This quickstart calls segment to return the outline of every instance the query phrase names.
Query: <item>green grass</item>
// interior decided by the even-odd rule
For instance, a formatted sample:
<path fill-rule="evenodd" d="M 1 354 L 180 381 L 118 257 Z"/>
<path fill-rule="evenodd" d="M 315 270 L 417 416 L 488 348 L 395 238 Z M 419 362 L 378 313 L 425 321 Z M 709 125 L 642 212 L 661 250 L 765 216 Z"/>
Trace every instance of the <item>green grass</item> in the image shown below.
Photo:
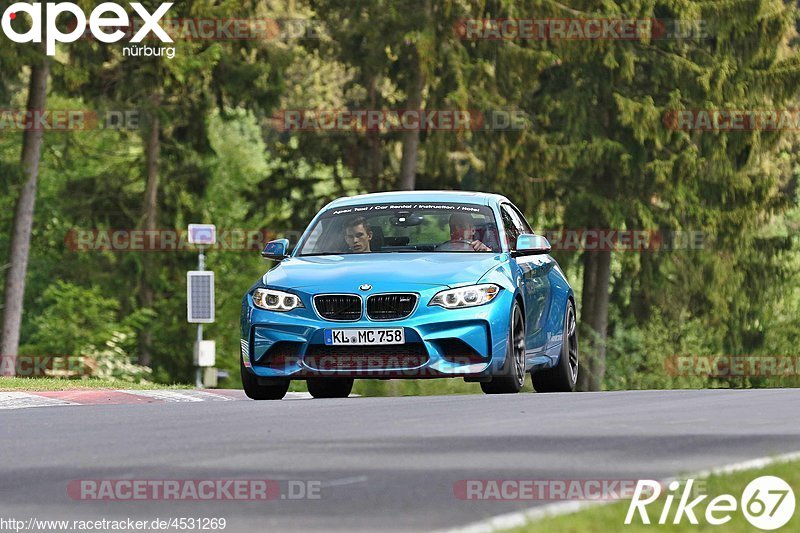
<path fill-rule="evenodd" d="M 164 385 L 149 383 L 144 384 L 118 380 L 109 380 L 93 378 L 85 379 L 68 379 L 44 377 L 29 378 L 25 377 L 0 377 L 0 391 L 51 391 L 74 390 L 107 389 L 134 389 L 138 390 L 159 389 L 188 389 L 193 387 L 186 385 Z"/>
<path fill-rule="evenodd" d="M 673 502 L 665 526 L 657 523 L 665 502 L 664 491 L 658 500 L 647 506 L 651 524 L 643 525 L 637 511 L 630 525 L 624 524 L 630 500 L 621 501 L 613 504 L 594 506 L 573 514 L 544 518 L 518 528 L 508 530 L 508 533 L 524 533 L 538 531 L 566 533 L 581 533 L 592 532 L 603 533 L 611 531 L 638 532 L 704 532 L 747 533 L 758 530 L 748 522 L 741 511 L 741 498 L 743 490 L 749 482 L 761 476 L 770 475 L 780 477 L 792 487 L 798 501 L 793 517 L 777 531 L 800 531 L 800 461 L 773 464 L 762 469 L 744 471 L 731 474 L 713 475 L 705 479 L 705 489 L 703 493 L 708 494 L 707 498 L 694 507 L 699 524 L 691 525 L 684 514 L 679 525 L 672 524 L 682 488 L 678 491 Z M 709 525 L 705 520 L 705 512 L 708 501 L 721 494 L 731 494 L 737 501 L 737 510 L 730 513 L 733 518 L 725 524 L 717 526 Z"/>

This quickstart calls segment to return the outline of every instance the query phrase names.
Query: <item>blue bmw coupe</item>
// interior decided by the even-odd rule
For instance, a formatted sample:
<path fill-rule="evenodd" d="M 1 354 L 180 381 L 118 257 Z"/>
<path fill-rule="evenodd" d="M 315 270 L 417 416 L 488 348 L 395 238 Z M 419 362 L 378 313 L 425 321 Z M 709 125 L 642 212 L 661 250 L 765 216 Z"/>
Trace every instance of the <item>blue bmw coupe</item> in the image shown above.
<path fill-rule="evenodd" d="M 370 194 L 334 200 L 319 212 L 290 252 L 288 239 L 270 241 L 261 255 L 279 262 L 248 290 L 241 304 L 241 372 L 244 390 L 251 399 L 281 399 L 287 392 L 291 379 L 306 380 L 309 392 L 316 398 L 348 397 L 355 378 L 402 379 L 457 377 L 479 384 L 486 394 L 517 393 L 523 386 L 526 372 L 531 372 L 534 388 L 540 392 L 572 391 L 578 374 L 578 348 L 574 294 L 557 262 L 549 255 L 550 245 L 543 236 L 535 235 L 522 214 L 507 198 L 494 194 L 448 191 L 409 191 Z"/>

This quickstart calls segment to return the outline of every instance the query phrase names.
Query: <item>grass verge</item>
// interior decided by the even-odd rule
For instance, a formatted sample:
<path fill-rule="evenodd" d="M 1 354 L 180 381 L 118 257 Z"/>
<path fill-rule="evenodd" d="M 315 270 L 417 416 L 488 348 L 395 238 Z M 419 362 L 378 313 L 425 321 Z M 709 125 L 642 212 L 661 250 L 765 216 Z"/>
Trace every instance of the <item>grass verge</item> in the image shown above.
<path fill-rule="evenodd" d="M 800 497 L 800 460 L 771 464 L 765 468 L 744 471 L 728 474 L 712 475 L 704 479 L 704 492 L 709 496 L 693 508 L 699 524 L 693 526 L 684 515 L 680 524 L 674 526 L 673 522 L 683 486 L 678 491 L 674 498 L 665 525 L 659 525 L 658 521 L 666 502 L 666 493 L 670 492 L 665 488 L 659 499 L 646 507 L 651 521 L 650 525 L 642 524 L 640 516 L 637 512 L 629 526 L 624 523 L 630 500 L 624 500 L 612 504 L 594 506 L 572 514 L 549 517 L 531 522 L 524 526 L 507 530 L 506 533 L 525 533 L 539 531 L 566 533 L 575 533 L 621 531 L 628 533 L 645 532 L 704 532 L 747 533 L 759 530 L 747 521 L 741 509 L 741 500 L 744 489 L 751 481 L 761 476 L 776 476 L 781 478 L 793 488 L 796 497 Z M 731 494 L 737 501 L 737 510 L 730 512 L 732 519 L 725 524 L 716 526 L 708 524 L 705 518 L 706 508 L 710 500 L 722 494 Z M 796 508 L 793 516 L 788 523 L 775 531 L 800 531 L 800 508 Z M 775 502 L 771 499 L 766 499 L 767 513 L 772 510 Z M 715 516 L 722 517 L 725 513 L 718 512 Z"/>
<path fill-rule="evenodd" d="M 5 392 L 12 391 L 30 392 L 43 391 L 80 390 L 105 389 L 130 389 L 141 390 L 164 389 L 186 389 L 193 388 L 188 385 L 165 385 L 150 383 L 143 384 L 119 380 L 112 380 L 92 378 L 86 379 L 69 379 L 45 377 L 30 378 L 26 377 L 0 377 L 0 390 Z"/>

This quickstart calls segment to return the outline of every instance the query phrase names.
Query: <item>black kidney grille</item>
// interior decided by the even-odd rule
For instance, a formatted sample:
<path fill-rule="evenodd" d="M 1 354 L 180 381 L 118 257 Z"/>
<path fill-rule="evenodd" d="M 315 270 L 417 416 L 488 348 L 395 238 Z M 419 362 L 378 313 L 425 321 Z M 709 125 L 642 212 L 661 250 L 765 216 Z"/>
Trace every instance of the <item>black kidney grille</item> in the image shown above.
<path fill-rule="evenodd" d="M 404 318 L 410 315 L 414 309 L 417 301 L 417 295 L 410 293 L 399 293 L 395 294 L 380 294 L 370 296 L 367 301 L 367 314 L 370 319 L 375 320 L 391 320 Z"/>
<path fill-rule="evenodd" d="M 315 306 L 320 316 L 327 319 L 341 321 L 354 321 L 360 319 L 362 311 L 362 306 L 361 297 L 354 295 L 317 295 L 314 299 Z"/>

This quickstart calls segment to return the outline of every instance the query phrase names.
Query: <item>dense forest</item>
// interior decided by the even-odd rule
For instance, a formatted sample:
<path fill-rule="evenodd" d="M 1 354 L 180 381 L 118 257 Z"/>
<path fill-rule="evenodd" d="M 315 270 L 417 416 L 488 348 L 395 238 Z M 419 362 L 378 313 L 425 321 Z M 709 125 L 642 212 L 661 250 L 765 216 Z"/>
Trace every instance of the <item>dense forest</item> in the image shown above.
<path fill-rule="evenodd" d="M 315 212 L 335 197 L 396 189 L 458 189 L 503 193 L 521 208 L 534 229 L 554 240 L 554 254 L 576 291 L 581 332 L 581 389 L 797 386 L 800 339 L 800 139 L 795 121 L 800 85 L 796 6 L 776 0 L 679 1 L 645 0 L 617 1 L 328 0 L 246 1 L 177 1 L 164 16 L 174 43 L 145 39 L 138 47 L 172 47 L 173 55 L 131 55 L 128 42 L 105 44 L 88 34 L 47 54 L 44 47 L 0 38 L 0 267 L 2 274 L 3 356 L 43 354 L 84 356 L 100 362 L 98 370 L 121 378 L 169 383 L 193 381 L 192 350 L 196 330 L 186 322 L 186 271 L 196 268 L 197 251 L 182 239 L 189 223 L 215 223 L 222 241 L 207 253 L 207 267 L 216 273 L 216 320 L 204 333 L 217 342 L 217 365 L 231 374 L 220 386 L 238 387 L 239 314 L 242 295 L 270 265 L 258 254 L 266 239 L 286 235 L 293 243 Z M 591 38 L 549 33 L 528 38 L 496 20 L 648 20 L 652 25 L 629 38 Z M 784 357 L 796 364 L 781 375 L 719 376 L 676 370 L 676 357 Z M 650 236 L 648 246 L 590 247 L 580 240 L 590 230 Z M 461 124 L 440 116 L 407 128 L 390 117 L 402 109 L 455 114 Z M 115 231 L 144 231 L 141 243 L 112 238 Z M 738 115 L 740 127 L 719 126 L 719 112 Z M 362 121 L 369 110 L 381 110 L 382 122 Z M 375 394 L 395 390 L 384 383 L 371 385 Z M 161 2 L 141 2 L 152 14 Z M 45 114 L 31 127 L 35 111 Z M 88 12 L 96 4 L 78 1 Z"/>

